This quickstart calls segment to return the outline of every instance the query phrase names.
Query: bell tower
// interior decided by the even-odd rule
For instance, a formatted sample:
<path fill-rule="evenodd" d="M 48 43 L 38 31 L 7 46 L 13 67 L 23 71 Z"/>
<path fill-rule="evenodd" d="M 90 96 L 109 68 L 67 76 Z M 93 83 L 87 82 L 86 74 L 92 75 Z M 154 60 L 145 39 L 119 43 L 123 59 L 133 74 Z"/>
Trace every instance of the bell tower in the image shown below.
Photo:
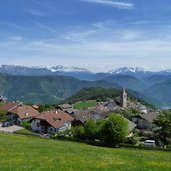
<path fill-rule="evenodd" d="M 127 106 L 127 94 L 124 87 L 123 86 L 121 93 L 120 100 L 120 104 L 122 108 L 126 108 Z"/>

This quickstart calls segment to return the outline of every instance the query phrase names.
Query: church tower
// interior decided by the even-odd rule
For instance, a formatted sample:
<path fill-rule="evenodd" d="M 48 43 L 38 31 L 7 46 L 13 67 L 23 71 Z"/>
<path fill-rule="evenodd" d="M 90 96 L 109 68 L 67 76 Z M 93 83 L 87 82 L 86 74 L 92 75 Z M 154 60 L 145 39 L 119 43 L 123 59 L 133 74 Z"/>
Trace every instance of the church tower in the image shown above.
<path fill-rule="evenodd" d="M 120 98 L 120 104 L 122 108 L 126 108 L 127 106 L 127 94 L 124 87 L 123 86 Z"/>

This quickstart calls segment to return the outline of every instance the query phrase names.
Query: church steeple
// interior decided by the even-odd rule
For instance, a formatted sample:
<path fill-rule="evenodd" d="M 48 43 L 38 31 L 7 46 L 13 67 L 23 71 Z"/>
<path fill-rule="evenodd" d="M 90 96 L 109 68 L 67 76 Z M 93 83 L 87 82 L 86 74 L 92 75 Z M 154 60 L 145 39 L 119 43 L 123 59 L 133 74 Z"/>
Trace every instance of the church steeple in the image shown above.
<path fill-rule="evenodd" d="M 127 106 L 127 94 L 125 90 L 125 86 L 124 88 L 123 86 L 120 99 L 120 104 L 122 108 L 126 108 Z"/>

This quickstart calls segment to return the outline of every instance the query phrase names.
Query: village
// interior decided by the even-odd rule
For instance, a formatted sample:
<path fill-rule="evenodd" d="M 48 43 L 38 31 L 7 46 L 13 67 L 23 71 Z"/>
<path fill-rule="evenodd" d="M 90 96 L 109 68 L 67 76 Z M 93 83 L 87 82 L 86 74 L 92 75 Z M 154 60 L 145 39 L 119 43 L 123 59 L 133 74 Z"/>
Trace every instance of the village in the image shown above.
<path fill-rule="evenodd" d="M 133 133 L 137 130 L 149 133 L 152 133 L 155 128 L 153 122 L 160 113 L 147 107 L 139 102 L 132 102 L 129 98 L 124 88 L 123 88 L 121 92 L 120 96 L 117 101 L 112 99 L 108 99 L 108 101 L 104 102 L 97 102 L 95 106 L 76 109 L 75 110 L 74 105 L 68 104 L 64 104 L 58 105 L 55 109 L 39 112 L 39 105 L 31 105 L 33 106 L 26 105 L 20 102 L 11 102 L 6 99 L 1 97 L 1 101 L 0 110 L 1 112 L 5 112 L 7 117 L 0 126 L 0 132 L 13 132 L 14 130 L 10 128 L 18 126 L 19 129 L 23 129 L 23 124 L 28 124 L 30 125 L 29 129 L 34 132 L 43 135 L 47 135 L 51 136 L 56 134 L 60 134 L 65 131 L 71 129 L 71 127 L 79 126 L 84 125 L 87 121 L 91 119 L 97 122 L 108 117 L 110 113 L 120 114 L 128 124 L 129 136 L 133 136 Z M 127 117 L 126 112 L 134 109 L 134 115 Z M 85 101 L 81 103 L 86 103 L 86 99 Z"/>

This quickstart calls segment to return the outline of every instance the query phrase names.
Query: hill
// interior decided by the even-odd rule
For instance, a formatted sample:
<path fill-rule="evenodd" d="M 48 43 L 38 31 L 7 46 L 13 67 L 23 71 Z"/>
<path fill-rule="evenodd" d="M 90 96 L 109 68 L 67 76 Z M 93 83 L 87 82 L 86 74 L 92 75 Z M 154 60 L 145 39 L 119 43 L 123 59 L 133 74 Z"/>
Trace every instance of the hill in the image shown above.
<path fill-rule="evenodd" d="M 65 100 L 66 103 L 70 103 L 72 104 L 78 102 L 78 101 L 91 100 L 106 101 L 108 97 L 109 98 L 115 98 L 120 95 L 121 89 L 117 88 L 106 88 L 96 87 L 92 87 L 90 88 L 86 88 L 82 89 L 79 91 L 74 95 Z"/>
<path fill-rule="evenodd" d="M 0 94 L 6 97 L 10 100 L 17 100 L 22 101 L 26 103 L 56 103 L 60 101 L 65 99 L 74 94 L 81 89 L 87 87 L 119 87 L 116 84 L 107 82 L 108 81 L 82 81 L 72 77 L 62 76 L 20 76 L 6 75 L 2 74 L 4 75 L 0 75 Z"/>
<path fill-rule="evenodd" d="M 169 80 L 167 79 L 171 79 L 171 75 L 155 75 L 157 74 L 153 75 L 144 79 L 144 81 L 148 86 L 149 84 L 149 87 L 158 83 L 159 83 Z"/>
<path fill-rule="evenodd" d="M 66 99 L 63 103 L 68 103 L 73 104 L 80 101 L 89 100 L 105 101 L 109 98 L 117 100 L 118 96 L 120 96 L 121 90 L 121 88 L 108 88 L 96 87 L 93 87 L 89 88 L 84 88 L 78 91 L 77 93 L 70 97 Z M 143 104 L 149 107 L 154 107 L 147 97 L 135 91 L 134 91 L 127 89 L 127 91 L 128 95 L 131 100 L 137 100 L 137 99 Z"/>
<path fill-rule="evenodd" d="M 170 108 L 171 106 L 171 90 L 170 92 L 171 84 L 171 79 L 168 79 L 168 80 L 158 83 L 155 84 L 146 90 L 144 93 L 148 94 L 151 99 L 153 98 L 154 100 L 153 99 L 154 104 L 155 104 L 161 107 L 166 107 Z"/>
<path fill-rule="evenodd" d="M 143 90 L 145 86 L 143 82 L 134 76 L 130 75 L 114 75 L 104 78 L 104 80 L 115 83 L 119 84 L 122 88 L 123 86 L 129 89 L 136 90 L 134 91 L 139 91 Z"/>
<path fill-rule="evenodd" d="M 158 171 L 169 171 L 171 168 L 170 162 L 171 160 L 171 153 L 167 152 L 151 151 L 142 150 L 126 149 L 122 148 L 116 149 L 97 147 L 92 146 L 80 143 L 52 140 L 42 139 L 34 137 L 18 136 L 12 135 L 8 135 L 0 134 L 0 145 L 1 153 L 0 162 L 1 170 L 23 170 L 27 171 L 32 170 L 55 170 L 62 171 L 67 170 L 74 171 L 78 170 L 87 171 L 91 170 L 98 171 L 111 171 L 115 170 L 126 171 L 145 171 L 149 170 Z"/>

